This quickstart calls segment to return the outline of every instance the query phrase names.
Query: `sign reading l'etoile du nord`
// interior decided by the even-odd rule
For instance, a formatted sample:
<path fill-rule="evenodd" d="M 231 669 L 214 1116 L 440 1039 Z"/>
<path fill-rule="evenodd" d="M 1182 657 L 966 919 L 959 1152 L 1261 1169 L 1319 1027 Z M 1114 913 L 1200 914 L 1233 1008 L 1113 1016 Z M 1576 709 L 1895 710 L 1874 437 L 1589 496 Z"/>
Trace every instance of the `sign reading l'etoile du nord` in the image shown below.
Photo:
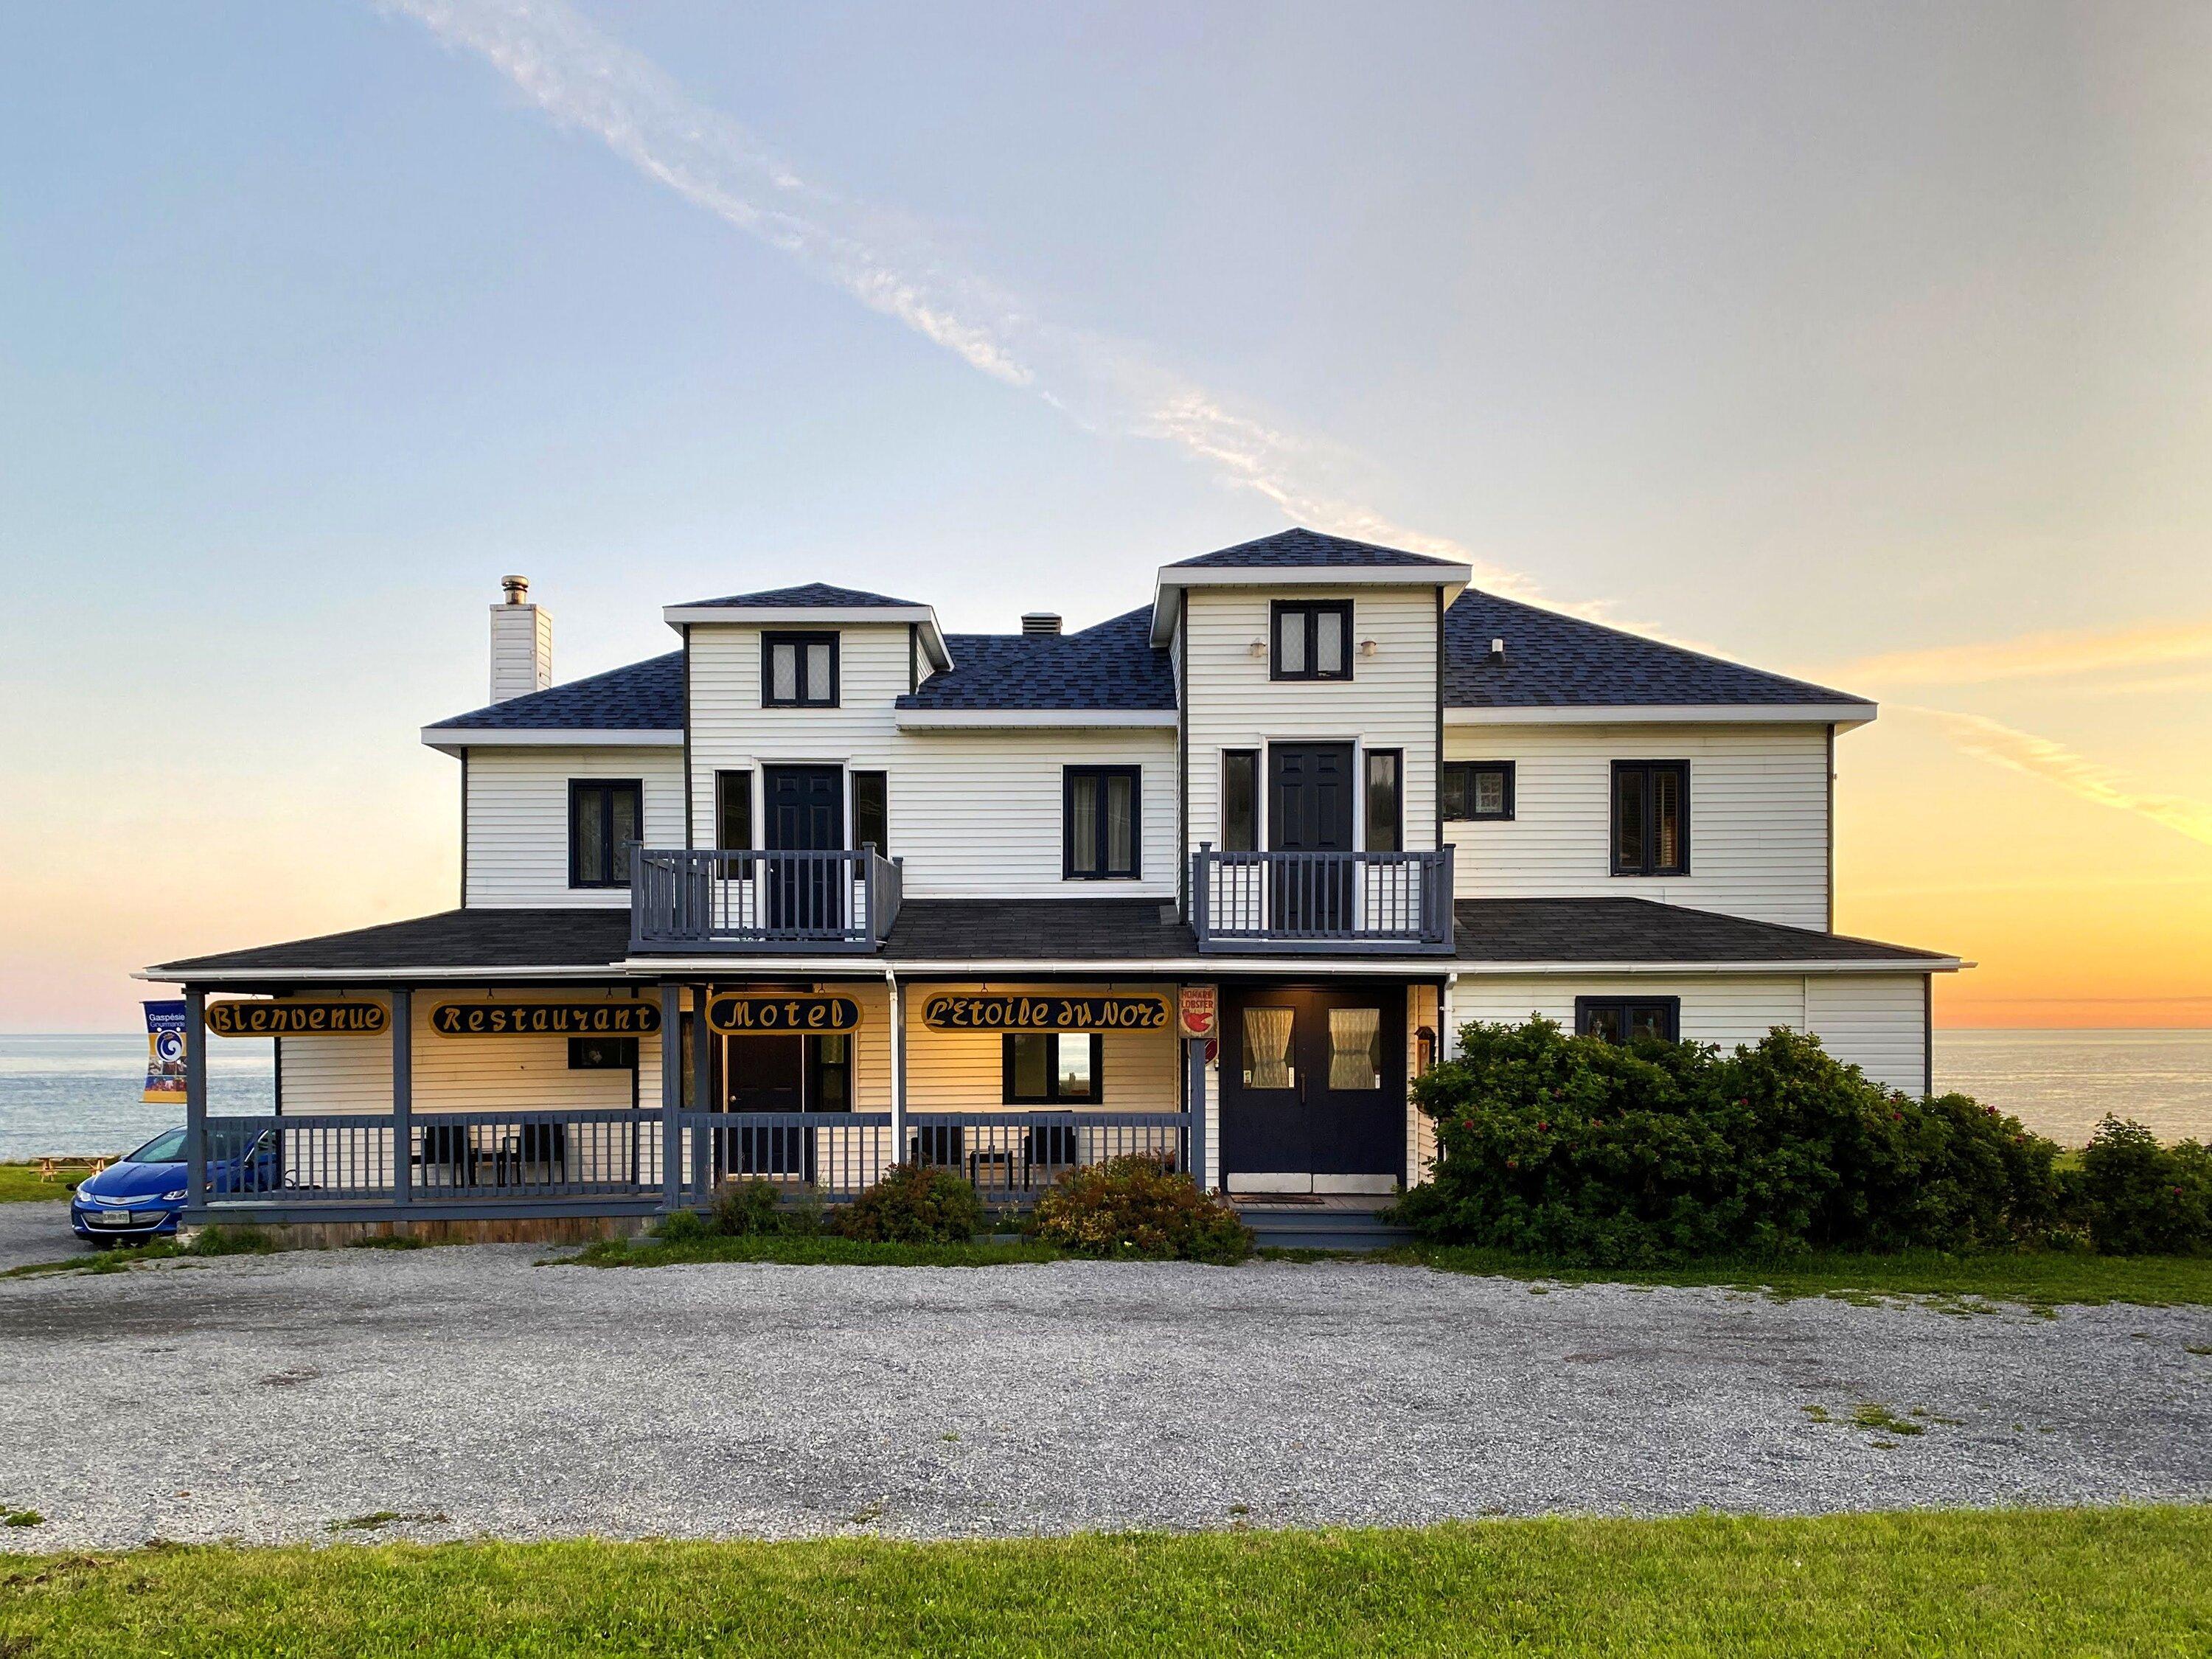
<path fill-rule="evenodd" d="M 1024 994 L 946 994 L 927 995 L 922 1005 L 922 1024 L 932 1030 L 1006 1031 L 1089 1031 L 1164 1030 L 1170 1023 L 1168 999 L 1163 995 L 1071 995 Z"/>

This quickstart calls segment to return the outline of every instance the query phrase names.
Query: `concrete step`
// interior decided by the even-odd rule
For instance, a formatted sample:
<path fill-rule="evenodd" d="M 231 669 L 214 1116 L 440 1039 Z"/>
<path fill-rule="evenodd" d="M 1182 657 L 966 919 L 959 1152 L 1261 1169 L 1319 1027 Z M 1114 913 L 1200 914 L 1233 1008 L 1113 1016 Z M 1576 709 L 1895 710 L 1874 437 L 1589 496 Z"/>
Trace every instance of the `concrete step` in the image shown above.
<path fill-rule="evenodd" d="M 1256 1205 L 1239 1207 L 1242 1218 L 1253 1230 L 1261 1248 L 1371 1251 L 1413 1243 L 1415 1236 L 1409 1230 L 1385 1224 L 1370 1212 L 1313 1207 Z"/>

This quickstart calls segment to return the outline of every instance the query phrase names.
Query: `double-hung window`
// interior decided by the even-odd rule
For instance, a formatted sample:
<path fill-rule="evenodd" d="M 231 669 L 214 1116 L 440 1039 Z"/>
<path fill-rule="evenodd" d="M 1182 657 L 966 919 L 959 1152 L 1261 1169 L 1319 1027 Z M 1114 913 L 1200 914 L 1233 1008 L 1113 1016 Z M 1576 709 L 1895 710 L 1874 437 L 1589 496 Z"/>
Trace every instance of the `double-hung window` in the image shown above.
<path fill-rule="evenodd" d="M 1439 787 L 1443 799 L 1443 815 L 1446 820 L 1510 820 L 1514 816 L 1515 766 L 1510 762 L 1448 762 L 1439 770 Z"/>
<path fill-rule="evenodd" d="M 1140 873 L 1139 768 L 1134 767 L 1068 766 L 1063 769 L 1064 841 L 1063 878 L 1069 879 L 1135 879 Z"/>
<path fill-rule="evenodd" d="M 1616 1044 L 1626 1044 L 1635 1037 L 1649 1036 L 1672 1042 L 1679 1040 L 1680 999 L 1670 997 L 1612 998 L 1578 997 L 1576 1000 L 1576 1031 L 1578 1036 L 1595 1036 Z"/>
<path fill-rule="evenodd" d="M 1364 849 L 1370 852 L 1397 852 L 1402 850 L 1402 751 L 1395 750 L 1369 750 L 1364 754 Z"/>
<path fill-rule="evenodd" d="M 1003 1103 L 1018 1104 L 1096 1102 L 1102 1097 L 1103 1038 L 1096 1033 L 1018 1032 L 1004 1036 L 1002 1056 Z"/>
<path fill-rule="evenodd" d="M 1689 763 L 1686 761 L 1614 761 L 1612 781 L 1612 871 L 1619 876 L 1679 876 L 1689 873 Z"/>
<path fill-rule="evenodd" d="M 763 633 L 763 705 L 769 707 L 837 707 L 839 702 L 839 636 L 832 632 L 790 633 L 766 632 Z"/>
<path fill-rule="evenodd" d="M 624 887 L 630 882 L 631 849 L 641 836 L 641 786 L 639 781 L 572 780 L 569 791 L 569 885 L 573 888 Z"/>
<path fill-rule="evenodd" d="M 1278 680 L 1330 680 L 1352 678 L 1352 605 L 1350 600 L 1279 600 L 1272 603 L 1272 678 Z"/>

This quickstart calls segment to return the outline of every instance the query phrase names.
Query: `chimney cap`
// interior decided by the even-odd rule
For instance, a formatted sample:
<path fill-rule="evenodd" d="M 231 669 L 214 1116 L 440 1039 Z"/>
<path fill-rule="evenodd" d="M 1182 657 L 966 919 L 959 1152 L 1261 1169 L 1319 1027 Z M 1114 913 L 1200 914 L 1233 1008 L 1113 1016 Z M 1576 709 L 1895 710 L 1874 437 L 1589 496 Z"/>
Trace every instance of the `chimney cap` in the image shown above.
<path fill-rule="evenodd" d="M 522 605 L 527 602 L 529 584 L 527 578 L 520 574 L 507 574 L 501 579 L 501 584 L 505 594 L 505 603 L 511 605 Z"/>
<path fill-rule="evenodd" d="M 1021 619 L 1021 631 L 1025 635 L 1057 635 L 1062 633 L 1062 617 L 1057 613 L 1040 611 L 1023 613 Z"/>

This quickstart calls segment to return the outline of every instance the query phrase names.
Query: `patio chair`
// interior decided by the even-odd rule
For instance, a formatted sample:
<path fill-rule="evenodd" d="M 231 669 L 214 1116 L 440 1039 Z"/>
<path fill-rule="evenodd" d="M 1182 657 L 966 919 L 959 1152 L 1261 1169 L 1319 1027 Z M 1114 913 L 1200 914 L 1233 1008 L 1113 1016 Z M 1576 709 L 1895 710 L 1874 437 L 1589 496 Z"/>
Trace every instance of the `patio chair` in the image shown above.
<path fill-rule="evenodd" d="M 468 1125 L 428 1122 L 421 1125 L 421 1149 L 410 1161 L 421 1168 L 423 1185 L 461 1187 L 476 1185 L 477 1156 Z"/>
<path fill-rule="evenodd" d="M 908 1159 L 931 1166 L 962 1170 L 965 1161 L 966 1133 L 963 1127 L 953 1125 L 920 1125 L 908 1138 Z"/>
<path fill-rule="evenodd" d="M 1038 1172 L 1043 1172 L 1042 1184 L 1049 1184 L 1061 1171 L 1079 1163 L 1075 1127 L 1071 1123 L 1042 1123 L 1030 1126 L 1024 1130 L 1023 1144 L 1023 1183 L 1026 1188 L 1039 1185 Z"/>

